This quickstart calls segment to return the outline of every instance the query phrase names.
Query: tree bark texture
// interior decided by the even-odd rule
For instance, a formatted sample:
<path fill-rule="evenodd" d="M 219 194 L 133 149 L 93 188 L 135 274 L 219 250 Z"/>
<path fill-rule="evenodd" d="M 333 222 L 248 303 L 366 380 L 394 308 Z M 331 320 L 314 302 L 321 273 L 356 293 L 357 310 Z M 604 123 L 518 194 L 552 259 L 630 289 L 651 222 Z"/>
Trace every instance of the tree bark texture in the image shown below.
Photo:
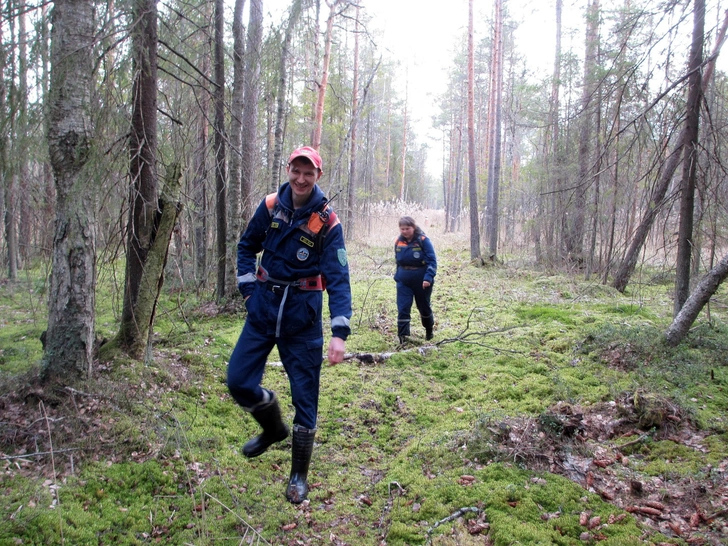
<path fill-rule="evenodd" d="M 240 235 L 243 221 L 241 192 L 242 180 L 243 117 L 245 86 L 245 37 L 243 20 L 245 0 L 235 0 L 234 6 L 232 30 L 233 36 L 233 82 L 231 96 L 231 103 L 229 141 L 229 160 L 227 198 L 227 245 L 226 256 L 228 273 L 233 273 L 226 275 L 226 291 L 229 296 L 237 293 L 236 270 L 237 257 L 234 251 Z"/>
<path fill-rule="evenodd" d="M 135 356 L 140 356 L 132 352 L 138 345 L 138 339 L 146 338 L 149 325 L 137 317 L 137 308 L 142 288 L 142 280 L 151 247 L 154 241 L 158 218 L 158 176 L 156 167 L 157 131 L 157 13 L 155 0 L 139 0 L 134 6 L 136 24 L 132 31 L 132 43 L 135 77 L 132 92 L 132 113 L 129 144 L 130 160 L 130 203 L 127 241 L 125 287 L 120 329 L 117 338 L 120 346 Z"/>
<path fill-rule="evenodd" d="M 474 102 L 474 59 L 473 0 L 469 0 L 468 33 L 468 81 L 467 108 L 468 128 L 467 126 L 468 143 L 469 200 L 470 222 L 470 249 L 471 259 L 481 258 L 477 182 L 475 151 Z"/>
<path fill-rule="evenodd" d="M 596 76 L 598 41 L 599 11 L 599 0 L 590 0 L 587 12 L 587 25 L 585 43 L 584 76 L 582 92 L 582 108 L 580 124 L 580 132 L 578 156 L 579 166 L 579 173 L 576 187 L 574 191 L 572 203 L 565 211 L 566 215 L 566 232 L 564 236 L 564 244 L 567 254 L 565 258 L 576 265 L 584 265 L 584 247 L 585 219 L 587 199 L 587 191 L 590 186 L 592 169 L 591 164 L 591 144 L 594 119 L 594 101 L 596 86 Z"/>
<path fill-rule="evenodd" d="M 179 214 L 182 208 L 179 199 L 181 180 L 181 168 L 179 164 L 173 164 L 169 169 L 159 202 L 159 214 L 155 220 L 154 236 L 150 242 L 147 252 L 147 256 L 139 283 L 139 289 L 134 310 L 134 335 L 129 337 L 129 343 L 124 347 L 129 355 L 135 358 L 143 358 L 151 346 L 150 341 L 152 334 L 156 307 L 164 280 L 164 270 L 167 262 L 170 240 Z"/>
<path fill-rule="evenodd" d="M 490 137 L 490 144 L 487 194 L 486 199 L 486 238 L 488 245 L 488 258 L 492 261 L 497 260 L 499 210 L 500 175 L 501 167 L 501 124 L 503 73 L 503 11 L 502 0 L 495 0 L 495 12 L 491 74 L 491 95 L 489 116 L 492 117 L 492 129 Z"/>
<path fill-rule="evenodd" d="M 5 125 L 10 126 L 10 130 L 4 130 L 0 136 L 2 142 L 0 151 L 2 154 L 0 167 L 2 179 L 2 215 L 7 254 L 8 279 L 12 281 L 17 280 L 18 270 L 18 242 L 16 209 L 17 177 L 8 156 L 8 149 L 13 142 L 8 137 L 14 124 L 12 120 Z M 6 61 L 9 57 L 9 51 L 5 51 L 4 42 L 1 40 L 2 36 L 3 24 L 0 24 L 0 70 L 0 74 L 5 74 L 6 66 Z M 5 85 L 5 78 L 3 76 L 0 80 L 0 99 L 3 107 L 0 111 L 5 112 L 7 107 L 13 104 L 6 104 L 6 97 L 10 94 Z"/>
<path fill-rule="evenodd" d="M 216 247 L 217 281 L 216 286 L 217 300 L 222 301 L 225 297 L 227 261 L 227 215 L 226 158 L 225 144 L 226 140 L 224 121 L 225 80 L 224 69 L 224 0 L 215 0 L 214 77 L 215 81 L 214 104 L 215 115 L 214 119 L 215 135 L 214 139 L 215 159 L 216 215 Z"/>
<path fill-rule="evenodd" d="M 680 200 L 680 218 L 678 232 L 675 291 L 673 314 L 676 317 L 689 295 L 690 289 L 690 276 L 692 248 L 694 208 L 698 151 L 699 121 L 702 96 L 700 67 L 703 59 L 704 26 L 705 22 L 705 0 L 694 0 L 694 23 L 688 70 L 692 72 L 688 81 L 689 85 L 683 149 L 684 153 Z"/>
<path fill-rule="evenodd" d="M 51 51 L 51 73 L 49 105 L 48 145 L 57 194 L 56 218 L 48 306 L 48 326 L 41 373 L 46 380 L 86 377 L 92 369 L 95 320 L 95 212 L 94 188 L 84 172 L 93 139 L 93 127 L 90 115 L 91 90 L 94 86 L 93 67 L 93 47 L 96 30 L 93 0 L 56 0 L 52 14 Z"/>

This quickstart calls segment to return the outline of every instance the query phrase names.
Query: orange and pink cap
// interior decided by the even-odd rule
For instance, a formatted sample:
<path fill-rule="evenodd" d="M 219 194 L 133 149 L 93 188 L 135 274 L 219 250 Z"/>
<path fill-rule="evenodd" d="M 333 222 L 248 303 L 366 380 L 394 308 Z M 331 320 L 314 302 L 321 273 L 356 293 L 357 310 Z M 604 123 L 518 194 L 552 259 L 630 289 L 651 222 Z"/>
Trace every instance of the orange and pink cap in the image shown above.
<path fill-rule="evenodd" d="M 294 150 L 291 154 L 288 160 L 289 165 L 294 159 L 299 157 L 303 157 L 309 160 L 314 166 L 316 168 L 323 172 L 321 155 L 320 157 L 319 153 L 315 149 L 309 146 L 303 146 Z"/>

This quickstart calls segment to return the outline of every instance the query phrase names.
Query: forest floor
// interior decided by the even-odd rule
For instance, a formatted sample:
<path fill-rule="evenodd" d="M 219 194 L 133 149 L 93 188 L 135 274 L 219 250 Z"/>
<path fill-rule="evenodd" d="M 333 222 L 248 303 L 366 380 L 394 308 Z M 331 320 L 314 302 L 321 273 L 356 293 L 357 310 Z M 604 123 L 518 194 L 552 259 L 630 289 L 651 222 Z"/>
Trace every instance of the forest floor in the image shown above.
<path fill-rule="evenodd" d="M 469 264 L 460 249 L 442 250 L 434 303 L 438 324 L 434 343 L 425 342 L 415 327 L 411 341 L 403 346 L 395 344 L 396 313 L 386 250 L 363 246 L 352 253 L 355 311 L 346 362 L 323 371 L 319 429 L 311 472 L 309 501 L 294 507 L 283 500 L 291 443 L 285 440 L 254 461 L 244 460 L 237 451 L 256 426 L 233 405 L 224 385 L 225 358 L 233 346 L 244 316 L 238 305 L 180 304 L 179 293 L 170 292 L 160 315 L 153 356 L 146 364 L 125 360 L 97 363 L 91 379 L 76 386 L 38 386 L 33 365 L 23 371 L 16 358 L 29 359 L 22 346 L 35 344 L 43 321 L 29 320 L 13 334 L 14 351 L 2 340 L 3 391 L 0 395 L 0 522 L 0 544 L 338 544 L 342 545 L 671 544 L 722 545 L 728 542 L 728 392 L 726 318 L 716 304 L 711 323 L 697 324 L 688 342 L 676 350 L 665 347 L 658 338 L 669 321 L 669 285 L 644 283 L 625 297 L 595 283 L 557 275 L 506 267 L 484 268 Z M 280 393 L 287 419 L 292 413 L 285 375 L 272 354 L 265 383 Z M 6 286 L 0 303 L 9 324 L 26 312 Z M 113 319 L 101 315 L 98 329 L 113 332 Z"/>

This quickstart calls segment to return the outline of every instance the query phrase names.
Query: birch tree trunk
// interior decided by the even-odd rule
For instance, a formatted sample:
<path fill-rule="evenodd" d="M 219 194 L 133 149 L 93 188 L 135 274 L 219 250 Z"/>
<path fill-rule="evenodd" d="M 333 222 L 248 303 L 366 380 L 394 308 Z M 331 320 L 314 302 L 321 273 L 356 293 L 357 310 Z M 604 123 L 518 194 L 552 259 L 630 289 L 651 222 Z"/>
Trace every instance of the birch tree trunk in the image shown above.
<path fill-rule="evenodd" d="M 52 16 L 51 77 L 49 95 L 49 121 L 47 138 L 57 194 L 56 218 L 48 306 L 48 320 L 41 374 L 45 380 L 67 379 L 88 376 L 92 370 L 95 320 L 95 191 L 84 171 L 89 155 L 93 138 L 93 126 L 90 114 L 91 91 L 94 86 L 93 67 L 93 48 L 96 31 L 94 0 L 55 0 Z"/>

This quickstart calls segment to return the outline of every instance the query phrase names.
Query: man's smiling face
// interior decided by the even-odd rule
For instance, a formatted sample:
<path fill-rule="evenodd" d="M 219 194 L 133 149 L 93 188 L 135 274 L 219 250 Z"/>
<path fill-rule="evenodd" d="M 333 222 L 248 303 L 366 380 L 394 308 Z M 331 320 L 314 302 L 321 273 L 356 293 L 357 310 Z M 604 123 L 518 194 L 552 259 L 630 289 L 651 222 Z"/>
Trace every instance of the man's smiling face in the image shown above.
<path fill-rule="evenodd" d="M 315 167 L 311 162 L 301 157 L 297 157 L 288 165 L 287 170 L 288 178 L 295 201 L 303 202 L 309 197 L 315 184 L 321 176 L 321 171 Z"/>

